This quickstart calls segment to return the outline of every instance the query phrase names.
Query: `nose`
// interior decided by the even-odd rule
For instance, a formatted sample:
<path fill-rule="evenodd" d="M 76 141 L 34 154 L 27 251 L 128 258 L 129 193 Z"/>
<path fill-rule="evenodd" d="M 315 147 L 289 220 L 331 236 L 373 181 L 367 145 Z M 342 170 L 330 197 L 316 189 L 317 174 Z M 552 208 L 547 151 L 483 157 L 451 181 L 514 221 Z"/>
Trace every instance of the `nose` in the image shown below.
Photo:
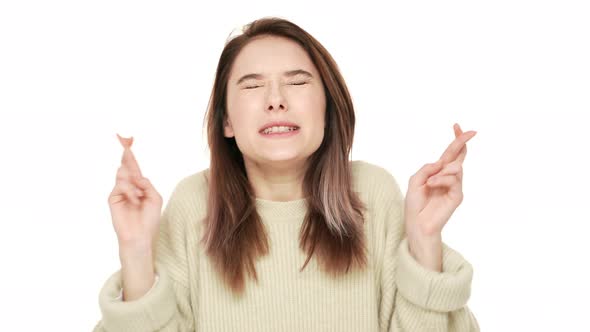
<path fill-rule="evenodd" d="M 279 85 L 271 85 L 270 89 L 269 89 L 267 101 L 267 105 L 266 109 L 269 111 L 283 110 L 287 110 L 287 103 Z"/>

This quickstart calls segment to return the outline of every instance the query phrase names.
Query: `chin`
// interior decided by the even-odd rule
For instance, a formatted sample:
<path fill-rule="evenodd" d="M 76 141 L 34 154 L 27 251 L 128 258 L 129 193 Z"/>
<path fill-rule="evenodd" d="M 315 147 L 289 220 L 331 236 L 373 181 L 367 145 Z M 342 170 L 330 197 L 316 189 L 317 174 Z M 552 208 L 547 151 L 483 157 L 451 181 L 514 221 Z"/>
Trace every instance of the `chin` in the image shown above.
<path fill-rule="evenodd" d="M 297 154 L 277 153 L 276 154 L 266 155 L 264 159 L 271 162 L 286 162 L 293 161 L 297 160 L 301 158 L 301 156 Z"/>
<path fill-rule="evenodd" d="M 263 151 L 258 155 L 261 162 L 280 164 L 284 163 L 287 164 L 292 164 L 306 159 L 306 156 L 299 151 L 294 150 L 272 151 Z"/>

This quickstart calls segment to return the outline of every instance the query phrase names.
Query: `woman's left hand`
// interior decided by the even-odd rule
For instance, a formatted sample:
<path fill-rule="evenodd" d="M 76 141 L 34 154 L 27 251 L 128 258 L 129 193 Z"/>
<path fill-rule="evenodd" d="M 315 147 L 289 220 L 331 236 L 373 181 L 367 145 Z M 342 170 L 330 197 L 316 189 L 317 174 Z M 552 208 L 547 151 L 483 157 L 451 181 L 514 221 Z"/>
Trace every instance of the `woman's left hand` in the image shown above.
<path fill-rule="evenodd" d="M 459 125 L 455 123 L 454 128 L 456 138 L 448 147 L 437 162 L 425 165 L 414 175 L 410 179 L 405 200 L 405 218 L 406 234 L 410 251 L 413 257 L 422 265 L 427 268 L 438 271 L 442 271 L 442 239 L 441 232 L 455 210 L 463 200 L 462 183 L 463 172 L 462 167 L 467 151 L 466 143 L 476 134 L 475 130 L 463 133 Z"/>

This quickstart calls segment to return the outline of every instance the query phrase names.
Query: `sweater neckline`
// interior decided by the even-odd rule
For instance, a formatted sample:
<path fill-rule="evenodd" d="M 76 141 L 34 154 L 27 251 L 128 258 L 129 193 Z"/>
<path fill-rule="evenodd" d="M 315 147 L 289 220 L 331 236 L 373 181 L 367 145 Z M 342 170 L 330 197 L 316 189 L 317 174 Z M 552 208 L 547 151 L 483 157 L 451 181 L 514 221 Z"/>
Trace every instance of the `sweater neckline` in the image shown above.
<path fill-rule="evenodd" d="M 264 219 L 275 219 L 298 218 L 303 218 L 307 212 L 307 207 L 306 198 L 304 198 L 288 201 L 275 201 L 258 198 L 256 198 L 255 201 L 257 213 Z"/>

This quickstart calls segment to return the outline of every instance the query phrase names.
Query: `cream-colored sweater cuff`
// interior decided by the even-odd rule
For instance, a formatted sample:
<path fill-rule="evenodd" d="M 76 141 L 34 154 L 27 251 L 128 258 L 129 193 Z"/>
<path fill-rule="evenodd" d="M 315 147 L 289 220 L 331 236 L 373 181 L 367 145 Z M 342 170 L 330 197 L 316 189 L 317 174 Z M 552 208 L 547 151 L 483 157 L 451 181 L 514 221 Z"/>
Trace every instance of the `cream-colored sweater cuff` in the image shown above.
<path fill-rule="evenodd" d="M 443 243 L 442 273 L 425 268 L 414 259 L 409 252 L 407 237 L 400 242 L 397 252 L 397 259 L 396 280 L 399 293 L 409 301 L 418 306 L 428 310 L 443 312 L 455 311 L 465 306 L 470 296 L 473 271 L 472 265 L 457 252 Z"/>
<path fill-rule="evenodd" d="M 102 321 L 106 331 L 144 331 L 148 325 L 150 330 L 158 330 L 168 322 L 173 317 L 176 307 L 175 302 L 175 298 L 169 278 L 166 272 L 155 267 L 158 275 L 158 281 L 145 295 L 138 299 L 131 301 L 122 301 L 116 298 L 120 293 L 122 287 L 121 270 L 114 273 L 105 283 L 99 294 L 99 303 L 102 314 Z"/>
<path fill-rule="evenodd" d="M 121 301 L 123 300 L 123 288 L 121 288 L 119 294 L 115 299 Z M 154 283 L 151 289 L 150 290 L 154 288 L 158 281 L 159 277 L 157 273 L 155 273 L 155 278 Z"/>

